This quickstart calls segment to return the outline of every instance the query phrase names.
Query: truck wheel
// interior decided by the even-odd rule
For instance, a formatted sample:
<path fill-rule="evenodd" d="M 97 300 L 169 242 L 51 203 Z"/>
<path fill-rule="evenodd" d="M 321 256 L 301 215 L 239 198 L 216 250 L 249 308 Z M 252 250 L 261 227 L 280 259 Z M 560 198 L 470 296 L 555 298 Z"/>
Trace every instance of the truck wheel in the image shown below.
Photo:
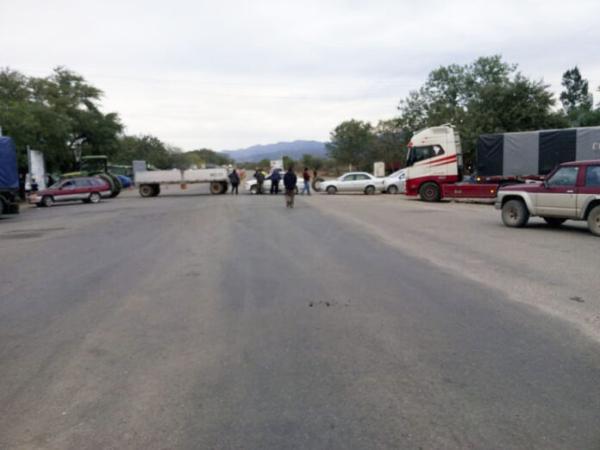
<path fill-rule="evenodd" d="M 153 185 L 152 186 L 153 190 L 152 197 L 156 197 L 160 194 L 161 190 L 160 186 L 159 184 L 155 184 Z"/>
<path fill-rule="evenodd" d="M 508 200 L 502 208 L 502 220 L 505 225 L 509 227 L 523 227 L 527 222 L 529 218 L 529 212 L 525 204 L 520 200 Z"/>
<path fill-rule="evenodd" d="M 41 201 L 41 203 L 44 207 L 48 207 L 52 206 L 53 202 L 53 198 L 50 196 L 44 196 Z"/>
<path fill-rule="evenodd" d="M 226 194 L 228 190 L 229 186 L 227 182 L 221 182 L 221 194 Z"/>
<path fill-rule="evenodd" d="M 373 195 L 375 192 L 375 187 L 373 186 L 367 186 L 365 189 L 364 193 L 367 195 Z"/>
<path fill-rule="evenodd" d="M 152 185 L 146 184 L 141 184 L 139 188 L 139 192 L 142 197 L 149 197 L 153 196 L 154 193 L 154 189 Z"/>
<path fill-rule="evenodd" d="M 419 190 L 420 199 L 427 202 L 438 202 L 441 198 L 439 186 L 435 183 L 431 182 L 427 182 L 422 185 Z"/>
<path fill-rule="evenodd" d="M 588 226 L 591 232 L 596 235 L 600 237 L 600 205 L 593 207 L 588 216 Z"/>
<path fill-rule="evenodd" d="M 337 193 L 337 188 L 333 186 L 328 186 L 326 190 L 327 194 L 332 195 Z"/>
<path fill-rule="evenodd" d="M 550 217 L 543 217 L 543 218 L 548 225 L 552 227 L 558 227 L 562 225 L 566 220 L 566 219 Z"/>
<path fill-rule="evenodd" d="M 392 185 L 388 187 L 387 192 L 389 194 L 398 194 L 399 190 L 397 186 L 393 185 Z"/>
<path fill-rule="evenodd" d="M 211 182 L 210 185 L 210 193 L 214 195 L 219 194 L 221 193 L 222 187 L 221 183 L 219 182 Z"/>

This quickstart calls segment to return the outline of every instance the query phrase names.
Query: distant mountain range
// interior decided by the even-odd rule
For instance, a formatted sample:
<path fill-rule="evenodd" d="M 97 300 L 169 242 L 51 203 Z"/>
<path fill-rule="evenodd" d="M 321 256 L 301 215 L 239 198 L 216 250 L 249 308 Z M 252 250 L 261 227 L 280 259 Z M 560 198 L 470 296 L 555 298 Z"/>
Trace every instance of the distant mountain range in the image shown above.
<path fill-rule="evenodd" d="M 305 140 L 298 140 L 291 142 L 282 142 L 273 144 L 261 145 L 255 145 L 247 148 L 235 150 L 227 150 L 220 152 L 239 162 L 257 162 L 264 159 L 278 159 L 284 156 L 287 156 L 295 160 L 299 159 L 305 154 L 322 157 L 326 155 L 326 147 L 324 142 Z"/>

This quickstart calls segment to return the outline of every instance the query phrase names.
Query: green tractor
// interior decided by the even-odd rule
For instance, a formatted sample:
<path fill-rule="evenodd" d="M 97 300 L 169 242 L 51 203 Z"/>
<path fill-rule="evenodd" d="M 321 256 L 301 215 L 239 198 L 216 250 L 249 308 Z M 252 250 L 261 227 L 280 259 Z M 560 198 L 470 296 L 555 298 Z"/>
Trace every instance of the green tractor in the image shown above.
<path fill-rule="evenodd" d="M 79 165 L 79 171 L 63 174 L 63 178 L 70 178 L 82 176 L 97 176 L 105 180 L 109 184 L 111 191 L 111 198 L 118 196 L 123 186 L 117 176 L 108 171 L 108 157 L 101 155 L 94 155 L 92 156 L 82 156 Z"/>

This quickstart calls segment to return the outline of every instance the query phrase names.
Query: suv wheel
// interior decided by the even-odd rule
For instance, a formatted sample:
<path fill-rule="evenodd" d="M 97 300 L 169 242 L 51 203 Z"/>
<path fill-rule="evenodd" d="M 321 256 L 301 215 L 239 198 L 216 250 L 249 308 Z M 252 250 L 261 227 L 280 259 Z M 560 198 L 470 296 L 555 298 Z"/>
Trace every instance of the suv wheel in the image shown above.
<path fill-rule="evenodd" d="M 529 213 L 525 204 L 520 200 L 510 200 L 506 202 L 502 208 L 502 220 L 505 225 L 509 227 L 523 227 L 527 222 L 529 218 Z"/>
<path fill-rule="evenodd" d="M 596 235 L 600 237 L 600 205 L 596 205 L 590 212 L 588 216 L 588 226 L 591 232 Z"/>
<path fill-rule="evenodd" d="M 558 227 L 562 225 L 566 220 L 567 219 L 561 218 L 547 217 L 543 217 L 543 218 L 548 225 L 552 227 Z"/>

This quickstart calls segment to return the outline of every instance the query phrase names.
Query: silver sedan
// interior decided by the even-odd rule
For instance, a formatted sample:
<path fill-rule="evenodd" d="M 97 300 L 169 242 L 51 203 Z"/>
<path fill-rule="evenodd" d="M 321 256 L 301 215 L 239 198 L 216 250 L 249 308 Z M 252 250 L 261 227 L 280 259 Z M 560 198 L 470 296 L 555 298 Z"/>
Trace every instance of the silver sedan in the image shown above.
<path fill-rule="evenodd" d="M 368 195 L 384 191 L 384 181 L 382 178 L 378 178 L 366 172 L 351 172 L 343 175 L 337 179 L 333 180 L 325 180 L 320 183 L 320 188 L 329 194 L 335 194 L 338 192 L 362 192 Z"/>

